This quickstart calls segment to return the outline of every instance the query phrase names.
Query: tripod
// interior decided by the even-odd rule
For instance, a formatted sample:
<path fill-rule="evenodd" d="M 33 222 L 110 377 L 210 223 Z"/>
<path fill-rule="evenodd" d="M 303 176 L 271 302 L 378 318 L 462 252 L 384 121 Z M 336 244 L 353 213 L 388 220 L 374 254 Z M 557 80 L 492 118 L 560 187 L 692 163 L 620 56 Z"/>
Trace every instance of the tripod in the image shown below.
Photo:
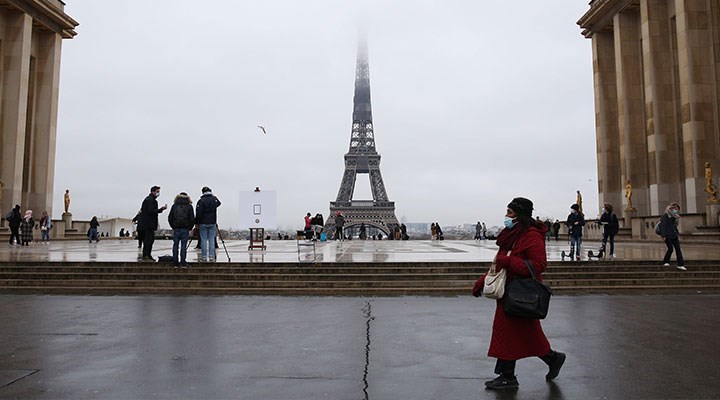
<path fill-rule="evenodd" d="M 218 236 L 220 239 L 222 244 L 229 262 L 231 262 L 231 258 L 230 257 L 223 238 L 218 225 L 216 223 L 216 236 L 215 240 Z M 188 242 L 186 249 L 189 248 L 192 242 L 193 238 L 192 234 Z M 217 242 L 216 239 L 212 245 L 216 245 Z M 198 231 L 198 241 L 200 236 Z"/>

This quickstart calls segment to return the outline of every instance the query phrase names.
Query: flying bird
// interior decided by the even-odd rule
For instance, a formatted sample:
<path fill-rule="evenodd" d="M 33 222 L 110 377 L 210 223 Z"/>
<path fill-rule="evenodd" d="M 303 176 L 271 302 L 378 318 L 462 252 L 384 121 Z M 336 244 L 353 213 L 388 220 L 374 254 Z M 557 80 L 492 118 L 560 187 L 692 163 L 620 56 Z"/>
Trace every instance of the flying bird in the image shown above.
<path fill-rule="evenodd" d="M 257 127 L 261 129 L 264 135 L 265 133 L 266 135 L 266 130 L 264 126 L 258 125 Z"/>

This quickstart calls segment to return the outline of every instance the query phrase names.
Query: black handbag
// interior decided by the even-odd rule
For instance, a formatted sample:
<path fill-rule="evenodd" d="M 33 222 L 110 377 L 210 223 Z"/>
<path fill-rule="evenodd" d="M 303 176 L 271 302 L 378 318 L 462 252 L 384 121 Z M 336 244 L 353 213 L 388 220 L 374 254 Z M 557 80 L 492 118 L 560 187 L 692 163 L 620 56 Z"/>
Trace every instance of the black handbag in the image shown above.
<path fill-rule="evenodd" d="M 507 283 L 504 296 L 502 300 L 505 313 L 509 316 L 530 319 L 543 319 L 547 316 L 552 289 L 544 283 L 537 280 L 532 263 L 528 260 L 524 260 L 525 264 L 530 272 L 531 278 L 514 279 Z"/>

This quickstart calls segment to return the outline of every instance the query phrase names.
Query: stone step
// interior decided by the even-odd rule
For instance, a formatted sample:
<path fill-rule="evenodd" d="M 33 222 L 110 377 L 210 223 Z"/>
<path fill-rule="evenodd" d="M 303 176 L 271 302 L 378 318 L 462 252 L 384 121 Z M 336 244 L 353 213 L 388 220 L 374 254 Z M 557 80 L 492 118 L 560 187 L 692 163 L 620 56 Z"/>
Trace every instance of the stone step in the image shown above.
<path fill-rule="evenodd" d="M 440 296 L 470 296 L 470 290 L 465 287 L 404 288 L 394 287 L 372 288 L 159 288 L 155 287 L 145 288 L 107 287 L 80 286 L 76 287 L 46 286 L 40 288 L 33 286 L 16 286 L 1 289 L 1 293 L 29 294 L 84 295 L 254 295 L 277 296 L 407 296 L 417 295 Z M 648 285 L 618 287 L 612 286 L 570 287 L 553 289 L 554 295 L 606 294 L 655 294 L 678 293 L 720 293 L 720 286 L 706 285 L 673 286 L 661 285 L 652 286 Z M 493 301 L 481 298 L 477 301 Z"/>

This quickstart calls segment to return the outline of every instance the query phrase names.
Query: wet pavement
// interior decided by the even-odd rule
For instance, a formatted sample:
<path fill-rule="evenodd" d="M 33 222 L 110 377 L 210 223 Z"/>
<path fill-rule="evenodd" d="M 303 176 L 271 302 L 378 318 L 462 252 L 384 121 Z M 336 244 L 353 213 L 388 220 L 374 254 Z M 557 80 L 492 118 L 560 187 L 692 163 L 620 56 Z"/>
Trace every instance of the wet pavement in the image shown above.
<path fill-rule="evenodd" d="M 267 250 L 248 250 L 248 241 L 228 240 L 218 250 L 218 262 L 227 262 L 228 258 L 235 262 L 291 262 L 304 261 L 329 262 L 445 262 L 491 261 L 497 249 L 493 241 L 429 241 L 370 241 L 316 242 L 314 254 L 312 246 L 298 246 L 296 240 L 282 241 L 272 240 L 266 242 Z M 135 240 L 102 240 L 98 243 L 88 243 L 84 241 L 55 241 L 48 244 L 34 243 L 27 247 L 0 245 L 0 261 L 137 261 L 140 254 Z M 666 250 L 664 243 L 656 241 L 652 242 L 616 242 L 616 259 L 621 260 L 661 260 Z M 720 245 L 682 243 L 682 250 L 687 260 L 720 260 Z M 563 241 L 552 241 L 547 244 L 548 260 L 561 260 L 562 251 L 569 253 L 569 245 Z M 153 249 L 153 256 L 172 255 L 172 241 L 157 240 Z M 587 260 L 587 250 L 593 250 L 596 254 L 600 246 L 599 242 L 584 242 L 582 249 L 583 260 Z M 192 246 L 188 251 L 188 262 L 195 262 L 201 254 Z"/>
<path fill-rule="evenodd" d="M 2 295 L 0 305 L 4 323 L 0 327 L 0 399 L 44 399 L 391 399 L 720 399 L 720 295 L 595 296 L 558 296 L 552 299 L 550 314 L 542 325 L 554 349 L 568 353 L 567 361 L 556 381 L 545 382 L 546 365 L 536 358 L 518 361 L 519 390 L 505 393 L 484 390 L 483 381 L 493 378 L 494 359 L 486 357 L 495 302 L 471 297 L 318 298 L 314 297 L 92 296 L 42 296 Z"/>

